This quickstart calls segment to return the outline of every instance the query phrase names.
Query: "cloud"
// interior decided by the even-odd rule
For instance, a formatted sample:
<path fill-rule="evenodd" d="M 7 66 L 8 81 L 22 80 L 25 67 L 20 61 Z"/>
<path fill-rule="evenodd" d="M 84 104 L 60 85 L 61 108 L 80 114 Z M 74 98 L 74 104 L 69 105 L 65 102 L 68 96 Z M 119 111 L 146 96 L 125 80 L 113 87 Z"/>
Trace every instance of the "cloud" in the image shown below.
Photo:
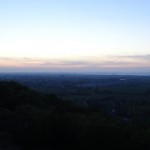
<path fill-rule="evenodd" d="M 14 58 L 6 57 L 0 57 L 0 60 L 9 61 L 14 60 Z"/>
<path fill-rule="evenodd" d="M 27 70 L 35 71 L 33 70 L 42 71 L 44 70 L 47 71 L 53 70 L 58 71 L 68 70 L 73 71 L 73 70 L 84 71 L 88 71 L 105 70 L 103 71 L 110 70 L 145 70 L 150 68 L 150 54 L 146 54 L 148 55 L 134 55 L 114 56 L 101 56 L 93 57 L 75 58 L 56 59 L 52 58 L 47 59 L 41 58 L 25 58 L 27 57 L 22 58 L 18 58 L 12 57 L 14 58 L 6 57 L 0 57 L 0 70 L 4 70 L 9 69 L 7 70 L 12 70 L 12 68 L 20 70 L 20 71 Z"/>
<path fill-rule="evenodd" d="M 149 61 L 150 63 L 150 54 L 146 54 L 148 55 L 132 55 L 118 56 L 114 56 L 120 58 L 121 59 L 125 59 L 138 60 Z"/>

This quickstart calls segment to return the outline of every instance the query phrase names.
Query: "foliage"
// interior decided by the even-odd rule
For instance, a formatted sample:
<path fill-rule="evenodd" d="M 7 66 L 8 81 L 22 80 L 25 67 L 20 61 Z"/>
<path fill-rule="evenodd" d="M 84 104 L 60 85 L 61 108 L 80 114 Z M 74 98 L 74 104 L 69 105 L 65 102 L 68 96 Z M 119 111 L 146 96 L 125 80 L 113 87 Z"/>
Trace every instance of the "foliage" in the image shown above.
<path fill-rule="evenodd" d="M 137 125 L 134 121 L 128 122 L 122 121 L 118 118 L 114 118 L 102 111 L 96 108 L 88 107 L 80 107 L 70 102 L 61 99 L 54 95 L 50 94 L 43 94 L 35 92 L 15 82 L 0 82 L 0 145 L 4 145 L 15 144 L 20 146 L 25 149 L 36 149 L 40 148 L 43 149 L 45 148 L 55 150 L 70 150 L 70 149 L 74 150 L 78 149 L 87 150 L 95 150 L 111 148 L 112 149 L 120 149 L 124 150 L 131 149 L 146 149 L 150 148 L 150 128 L 145 125 Z"/>

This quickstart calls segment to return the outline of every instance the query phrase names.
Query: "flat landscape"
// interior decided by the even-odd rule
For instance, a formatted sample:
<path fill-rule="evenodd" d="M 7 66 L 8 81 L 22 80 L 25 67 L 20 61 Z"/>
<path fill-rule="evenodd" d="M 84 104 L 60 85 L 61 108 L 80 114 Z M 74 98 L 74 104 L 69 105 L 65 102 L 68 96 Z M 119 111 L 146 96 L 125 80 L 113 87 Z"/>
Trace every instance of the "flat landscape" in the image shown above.
<path fill-rule="evenodd" d="M 24 74 L 0 74 L 0 80 L 9 81 L 13 80 L 22 84 L 36 91 L 49 94 L 54 94 L 66 100 L 71 101 L 80 106 L 90 107 L 94 107 L 102 109 L 112 114 L 112 115 L 121 117 L 124 119 L 129 120 L 134 118 L 142 120 L 149 118 L 150 110 L 150 76 L 143 76 L 111 75 L 92 75 L 70 74 L 46 74 L 42 73 L 38 74 L 32 74 L 28 73 Z"/>

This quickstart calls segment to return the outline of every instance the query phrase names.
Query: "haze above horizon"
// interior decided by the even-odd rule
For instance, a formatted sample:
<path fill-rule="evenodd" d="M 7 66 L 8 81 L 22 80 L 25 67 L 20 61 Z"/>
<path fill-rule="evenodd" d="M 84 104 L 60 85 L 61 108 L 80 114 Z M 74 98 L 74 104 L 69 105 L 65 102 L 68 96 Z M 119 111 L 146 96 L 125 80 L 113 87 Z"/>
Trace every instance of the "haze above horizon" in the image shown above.
<path fill-rule="evenodd" d="M 116 0 L 78 0 L 74 1 L 70 0 L 28 0 L 24 1 L 14 0 L 7 0 L 3 1 L 1 0 L 0 3 L 0 72 L 55 72 L 110 72 L 118 74 L 121 72 L 131 73 L 138 72 L 142 74 L 147 73 L 150 68 L 150 46 L 149 42 L 150 36 L 150 0 L 128 0 L 124 1 Z"/>

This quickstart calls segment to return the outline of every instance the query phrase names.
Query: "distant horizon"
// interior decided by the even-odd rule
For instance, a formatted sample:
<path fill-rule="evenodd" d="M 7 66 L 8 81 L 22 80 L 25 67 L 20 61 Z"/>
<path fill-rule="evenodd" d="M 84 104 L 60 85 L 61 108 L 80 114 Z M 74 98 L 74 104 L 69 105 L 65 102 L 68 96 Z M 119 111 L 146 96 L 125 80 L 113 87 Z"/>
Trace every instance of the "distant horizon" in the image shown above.
<path fill-rule="evenodd" d="M 26 72 L 20 71 L 21 72 L 17 71 L 19 72 L 15 71 L 8 72 L 2 71 L 4 72 L 0 71 L 0 75 L 5 74 L 9 75 L 12 74 L 20 74 L 20 75 L 22 74 L 26 74 L 31 75 L 29 74 L 33 75 L 36 74 L 34 75 L 39 74 L 45 74 L 56 75 L 54 74 L 59 75 L 102 75 L 106 76 L 104 75 L 109 76 L 119 76 L 117 75 L 122 76 L 150 76 L 150 72 L 141 72 L 143 73 L 139 72 L 52 72 L 48 71 L 50 72 L 46 71 L 45 72 L 39 71 L 40 72 L 36 71 L 35 72 L 29 71 L 24 71 Z"/>

